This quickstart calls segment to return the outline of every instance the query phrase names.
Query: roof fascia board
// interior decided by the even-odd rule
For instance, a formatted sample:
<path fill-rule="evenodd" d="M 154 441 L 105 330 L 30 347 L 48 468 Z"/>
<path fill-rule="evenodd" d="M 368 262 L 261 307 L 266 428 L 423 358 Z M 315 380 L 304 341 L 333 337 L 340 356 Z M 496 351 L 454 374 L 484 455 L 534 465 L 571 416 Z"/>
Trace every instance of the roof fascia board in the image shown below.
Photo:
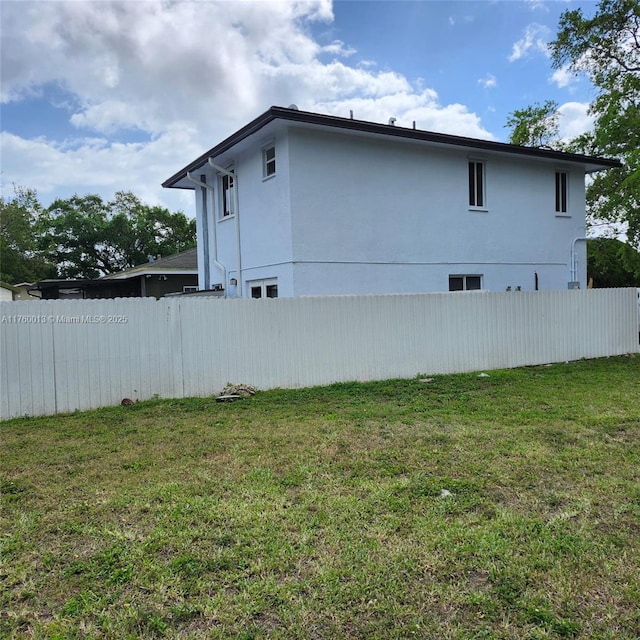
<path fill-rule="evenodd" d="M 355 131 L 391 137 L 409 139 L 471 149 L 518 155 L 527 157 L 553 160 L 566 163 L 577 163 L 583 165 L 595 165 L 601 169 L 621 167 L 622 163 L 617 160 L 505 143 L 394 126 L 359 120 L 315 113 L 274 106 L 198 158 L 164 182 L 162 186 L 168 188 L 174 187 L 175 183 L 184 178 L 187 172 L 194 171 L 207 163 L 208 158 L 217 156 L 231 148 L 236 144 L 255 133 L 272 121 L 278 119 L 287 121 L 318 125 L 339 129 Z"/>
<path fill-rule="evenodd" d="M 104 276 L 99 280 L 122 280 L 143 275 L 197 275 L 197 268 L 175 268 L 177 269 L 157 267 L 156 269 L 152 268 L 146 268 L 132 269 L 127 271 L 114 274 L 109 274 Z"/>
<path fill-rule="evenodd" d="M 184 168 L 162 183 L 162 187 L 172 187 L 174 183 L 185 177 L 187 173 L 198 169 L 207 163 L 208 159 L 216 156 L 229 149 L 242 140 L 248 137 L 262 128 L 277 117 L 272 114 L 274 107 L 272 108 L 255 119 L 214 147 L 200 156 Z M 192 190 L 193 187 L 186 187 Z"/>

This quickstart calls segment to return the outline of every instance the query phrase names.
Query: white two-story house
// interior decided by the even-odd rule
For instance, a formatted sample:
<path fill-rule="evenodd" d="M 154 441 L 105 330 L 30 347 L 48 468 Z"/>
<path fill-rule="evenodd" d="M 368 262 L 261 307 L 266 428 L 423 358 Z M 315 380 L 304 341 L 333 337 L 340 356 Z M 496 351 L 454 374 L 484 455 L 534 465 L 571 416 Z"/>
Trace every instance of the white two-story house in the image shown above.
<path fill-rule="evenodd" d="M 163 182 L 164 187 L 194 190 L 197 220 L 199 289 L 223 289 L 228 296 L 259 297 L 384 293 L 405 293 L 479 289 L 498 291 L 586 287 L 585 204 L 585 174 L 621 165 L 618 161 L 480 140 L 395 126 L 393 119 L 386 125 L 301 111 L 294 107 L 273 107 Z"/>

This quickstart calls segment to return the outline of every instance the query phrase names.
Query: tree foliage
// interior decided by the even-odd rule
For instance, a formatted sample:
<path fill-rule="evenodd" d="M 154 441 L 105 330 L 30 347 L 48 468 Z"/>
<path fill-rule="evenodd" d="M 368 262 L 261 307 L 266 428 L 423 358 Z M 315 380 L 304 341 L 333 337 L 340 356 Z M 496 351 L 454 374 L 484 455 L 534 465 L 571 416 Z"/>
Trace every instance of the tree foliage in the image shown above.
<path fill-rule="evenodd" d="M 549 100 L 544 104 L 513 112 L 507 122 L 512 131 L 511 138 L 512 143 L 539 146 L 540 141 L 548 146 L 592 155 L 619 158 L 624 166 L 595 174 L 587 187 L 586 195 L 588 219 L 626 224 L 629 243 L 640 248 L 640 3 L 636 0 L 601 0 L 593 17 L 587 19 L 580 9 L 566 11 L 561 16 L 556 39 L 550 43 L 552 63 L 555 68 L 564 68 L 573 73 L 586 75 L 595 88 L 596 94 L 589 110 L 594 119 L 594 129 L 570 141 L 563 147 L 557 136 L 557 105 Z"/>
<path fill-rule="evenodd" d="M 592 239 L 587 242 L 587 268 L 588 278 L 593 280 L 593 286 L 597 288 L 610 287 L 640 287 L 640 253 L 629 245 L 617 239 L 600 237 Z"/>
<path fill-rule="evenodd" d="M 0 280 L 13 284 L 33 281 L 55 276 L 56 268 L 45 252 L 40 249 L 38 239 L 42 229 L 42 219 L 43 211 L 35 191 L 14 185 L 14 197 L 6 199 L 0 196 Z"/>
<path fill-rule="evenodd" d="M 555 68 L 566 67 L 575 74 L 586 74 L 598 92 L 589 110 L 595 117 L 594 130 L 574 141 L 574 146 L 584 153 L 617 157 L 623 161 L 624 167 L 596 174 L 587 191 L 587 202 L 591 218 L 627 223 L 629 242 L 640 247 L 640 4 L 635 0 L 601 0 L 595 15 L 589 19 L 585 18 L 580 9 L 564 12 L 561 17 L 557 37 L 551 44 L 552 61 Z"/>
<path fill-rule="evenodd" d="M 509 143 L 518 145 L 537 147 L 549 147 L 559 149 L 559 121 L 558 104 L 554 101 L 548 100 L 542 106 L 538 103 L 520 110 L 516 110 L 509 115 L 506 126 L 511 129 Z"/>
<path fill-rule="evenodd" d="M 196 223 L 181 212 L 173 213 L 162 207 L 145 205 L 131 192 L 117 192 L 112 201 L 106 202 L 98 195 L 73 196 L 67 199 L 57 199 L 46 210 L 40 204 L 34 190 L 15 186 L 15 196 L 9 200 L 0 199 L 0 279 L 9 283 L 30 282 L 50 277 L 73 278 L 92 278 L 112 273 L 147 262 L 149 256 L 171 255 L 196 246 Z"/>
<path fill-rule="evenodd" d="M 146 262 L 150 256 L 174 254 L 195 246 L 196 229 L 194 220 L 190 220 L 181 212 L 172 213 L 162 207 L 145 205 L 131 192 L 117 192 L 113 200 L 105 203 L 99 195 L 74 196 L 65 200 L 60 199 L 53 202 L 47 211 L 47 233 L 42 239 L 58 265 L 59 277 L 75 278 L 84 277 L 91 278 L 116 272 Z"/>

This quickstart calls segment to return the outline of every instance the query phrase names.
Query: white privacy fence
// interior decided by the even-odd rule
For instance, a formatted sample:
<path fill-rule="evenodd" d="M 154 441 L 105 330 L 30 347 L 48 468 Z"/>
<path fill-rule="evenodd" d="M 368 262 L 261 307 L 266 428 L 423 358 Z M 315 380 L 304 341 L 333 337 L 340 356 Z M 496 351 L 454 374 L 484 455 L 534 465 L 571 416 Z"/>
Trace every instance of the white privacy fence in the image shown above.
<path fill-rule="evenodd" d="M 367 380 L 503 368 L 638 352 L 638 306 L 636 289 L 594 290 L 492 293 L 483 292 L 227 300 L 205 297 L 9 302 L 0 303 L 1 393 L 0 416 L 44 415 L 117 404 L 124 398 L 207 396 L 219 392 L 228 382 L 253 384 L 259 388 L 316 386 L 338 381 Z"/>

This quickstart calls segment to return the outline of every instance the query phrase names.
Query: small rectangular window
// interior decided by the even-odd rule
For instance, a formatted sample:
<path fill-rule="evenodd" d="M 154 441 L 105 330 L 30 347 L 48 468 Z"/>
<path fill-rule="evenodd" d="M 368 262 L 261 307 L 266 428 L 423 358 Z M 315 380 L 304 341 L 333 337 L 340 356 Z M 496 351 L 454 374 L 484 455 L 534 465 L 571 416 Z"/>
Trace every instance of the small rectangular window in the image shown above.
<path fill-rule="evenodd" d="M 198 287 L 196 286 L 183 286 L 183 293 L 189 293 L 196 292 L 198 291 Z"/>
<path fill-rule="evenodd" d="M 458 291 L 481 290 L 482 286 L 482 275 L 449 275 L 449 291 Z"/>
<path fill-rule="evenodd" d="M 561 171 L 557 171 L 555 174 L 555 209 L 556 213 L 566 213 L 568 209 L 567 204 L 568 203 L 567 172 Z"/>
<path fill-rule="evenodd" d="M 449 291 L 460 291 L 464 290 L 464 276 L 449 276 Z"/>
<path fill-rule="evenodd" d="M 478 161 L 469 161 L 468 171 L 469 173 L 469 206 L 474 207 L 485 207 L 484 186 L 484 162 Z"/>
<path fill-rule="evenodd" d="M 276 164 L 275 147 L 271 146 L 263 150 L 263 177 L 266 178 L 275 175 L 276 171 Z"/>
<path fill-rule="evenodd" d="M 277 279 L 273 278 L 272 279 L 258 280 L 247 282 L 250 297 L 255 299 L 266 298 L 278 298 L 278 290 Z"/>
<path fill-rule="evenodd" d="M 222 196 L 221 211 L 221 217 L 227 217 L 235 214 L 235 204 L 234 195 L 235 181 L 234 177 L 226 174 L 221 176 L 221 192 Z"/>
<path fill-rule="evenodd" d="M 481 290 L 481 276 L 472 275 L 465 277 L 465 290 Z"/>

